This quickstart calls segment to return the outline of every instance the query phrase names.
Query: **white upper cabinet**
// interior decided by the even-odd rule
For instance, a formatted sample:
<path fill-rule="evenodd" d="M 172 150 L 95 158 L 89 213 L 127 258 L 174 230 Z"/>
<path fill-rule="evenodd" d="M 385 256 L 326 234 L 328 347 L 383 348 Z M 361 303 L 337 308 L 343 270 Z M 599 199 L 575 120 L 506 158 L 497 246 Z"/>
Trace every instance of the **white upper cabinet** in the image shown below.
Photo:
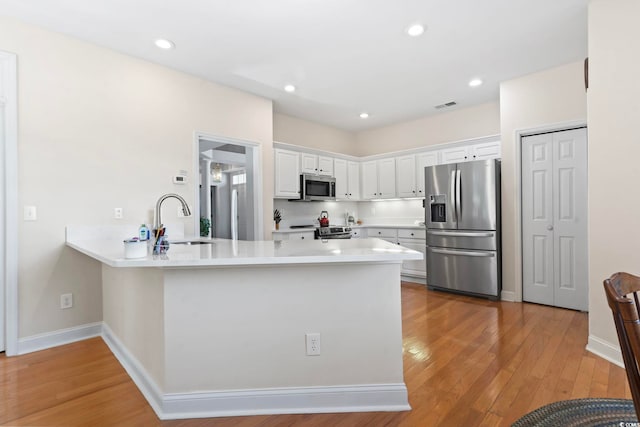
<path fill-rule="evenodd" d="M 306 174 L 318 174 L 317 166 L 317 162 L 318 156 L 313 154 L 301 153 L 300 155 L 301 173 Z"/>
<path fill-rule="evenodd" d="M 374 160 L 361 163 L 361 181 L 362 199 L 373 199 L 378 197 L 378 184 L 377 161 Z"/>
<path fill-rule="evenodd" d="M 274 151 L 275 163 L 275 187 L 274 196 L 278 198 L 286 198 L 290 199 L 299 198 L 300 184 L 300 164 L 299 166 L 300 157 L 299 153 L 291 151 L 276 148 Z"/>
<path fill-rule="evenodd" d="M 360 200 L 360 166 L 359 162 L 351 161 L 347 161 L 348 179 L 348 188 L 347 186 L 349 196 L 348 198 L 352 200 Z"/>
<path fill-rule="evenodd" d="M 395 158 L 384 159 L 378 160 L 378 190 L 381 198 L 391 198 L 396 197 L 396 169 Z"/>
<path fill-rule="evenodd" d="M 395 158 L 384 159 L 369 161 L 361 163 L 361 178 L 362 198 L 365 199 L 391 198 L 396 197 L 396 175 Z"/>
<path fill-rule="evenodd" d="M 318 156 L 318 174 L 328 176 L 334 177 L 334 158 L 330 157 L 322 156 Z"/>
<path fill-rule="evenodd" d="M 331 157 L 315 155 L 316 154 L 301 153 L 300 156 L 302 173 L 307 174 L 312 174 L 328 176 L 334 176 L 334 159 Z"/>
<path fill-rule="evenodd" d="M 406 155 L 396 158 L 396 174 L 397 196 L 402 198 L 411 197 L 417 197 L 416 162 L 416 155 Z"/>
<path fill-rule="evenodd" d="M 336 200 L 361 200 L 424 197 L 425 168 L 432 165 L 501 158 L 501 143 L 497 136 L 495 140 L 490 137 L 443 145 L 444 149 L 434 145 L 421 152 L 417 150 L 395 157 L 376 156 L 377 160 L 354 161 L 327 155 L 306 153 L 304 146 L 297 151 L 289 150 L 287 144 L 279 144 L 284 148 L 275 148 L 275 198 L 299 198 L 299 174 L 306 174 L 331 176 L 336 178 Z"/>
<path fill-rule="evenodd" d="M 411 155 L 407 155 L 396 158 L 396 174 L 397 196 L 403 198 L 424 197 L 424 171 L 425 167 L 438 164 L 438 151 L 432 151 Z"/>
<path fill-rule="evenodd" d="M 431 166 L 439 164 L 439 160 L 438 151 L 432 151 L 430 152 L 420 153 L 416 155 L 416 184 L 418 193 L 417 196 L 420 197 L 424 197 L 425 195 L 424 189 L 425 185 L 425 167 Z"/>
<path fill-rule="evenodd" d="M 336 179 L 336 199 L 341 200 L 359 200 L 359 163 L 336 158 L 334 161 L 334 175 Z"/>
<path fill-rule="evenodd" d="M 471 154 L 472 160 L 481 160 L 488 159 L 501 158 L 501 141 L 491 141 L 491 142 L 476 144 L 471 146 L 472 150 Z"/>
<path fill-rule="evenodd" d="M 468 161 L 469 151 L 469 147 L 466 146 L 447 148 L 441 150 L 441 164 L 456 163 Z"/>
<path fill-rule="evenodd" d="M 442 164 L 463 162 L 477 160 L 483 160 L 497 158 L 501 157 L 501 141 L 492 141 L 477 144 L 441 149 L 441 162 Z"/>
<path fill-rule="evenodd" d="M 334 174 L 336 181 L 336 199 L 341 200 L 348 199 L 348 174 L 347 161 L 343 159 L 334 159 Z"/>

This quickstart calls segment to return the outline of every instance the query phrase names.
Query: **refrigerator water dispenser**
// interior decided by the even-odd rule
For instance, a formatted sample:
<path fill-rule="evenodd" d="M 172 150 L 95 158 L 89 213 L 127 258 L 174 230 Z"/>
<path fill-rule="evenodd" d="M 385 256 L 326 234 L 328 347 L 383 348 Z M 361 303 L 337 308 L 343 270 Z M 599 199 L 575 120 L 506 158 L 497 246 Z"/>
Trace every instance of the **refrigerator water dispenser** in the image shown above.
<path fill-rule="evenodd" d="M 431 222 L 446 222 L 446 195 L 430 195 L 430 202 Z"/>

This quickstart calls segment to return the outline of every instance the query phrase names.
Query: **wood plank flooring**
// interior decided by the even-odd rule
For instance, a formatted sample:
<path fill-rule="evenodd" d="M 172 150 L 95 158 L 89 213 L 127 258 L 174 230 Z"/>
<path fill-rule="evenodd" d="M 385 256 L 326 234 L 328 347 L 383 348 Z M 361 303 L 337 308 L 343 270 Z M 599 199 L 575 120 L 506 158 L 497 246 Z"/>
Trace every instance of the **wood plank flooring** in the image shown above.
<path fill-rule="evenodd" d="M 583 397 L 602 397 L 631 398 L 624 370 L 586 351 L 587 331 L 587 314 L 531 304 L 496 302 L 429 291 L 419 284 L 403 283 L 402 290 L 405 379 L 412 411 L 400 412 L 259 416 L 160 421 L 102 340 L 98 338 L 13 358 L 0 357 L 0 425 L 23 426 L 158 426 L 181 427 L 227 426 L 256 427 L 305 426 L 491 426 L 508 425 L 524 414 L 544 404 L 559 400 Z"/>

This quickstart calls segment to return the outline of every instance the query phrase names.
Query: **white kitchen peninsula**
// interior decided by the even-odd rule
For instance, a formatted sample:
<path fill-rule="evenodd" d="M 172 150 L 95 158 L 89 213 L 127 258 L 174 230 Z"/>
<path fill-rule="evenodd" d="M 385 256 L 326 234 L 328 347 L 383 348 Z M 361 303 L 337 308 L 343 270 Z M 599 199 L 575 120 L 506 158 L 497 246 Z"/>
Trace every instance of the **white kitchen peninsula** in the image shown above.
<path fill-rule="evenodd" d="M 172 245 L 166 256 L 124 259 L 122 239 L 98 239 L 78 228 L 67 227 L 67 245 L 102 262 L 103 314 L 103 337 L 161 419 L 260 414 L 408 410 L 407 391 L 403 380 L 400 275 L 402 260 L 421 259 L 422 254 L 378 239 L 281 241 L 234 241 L 215 239 L 211 245 Z M 321 333 L 320 356 L 306 356 L 305 337 L 307 333 Z"/>

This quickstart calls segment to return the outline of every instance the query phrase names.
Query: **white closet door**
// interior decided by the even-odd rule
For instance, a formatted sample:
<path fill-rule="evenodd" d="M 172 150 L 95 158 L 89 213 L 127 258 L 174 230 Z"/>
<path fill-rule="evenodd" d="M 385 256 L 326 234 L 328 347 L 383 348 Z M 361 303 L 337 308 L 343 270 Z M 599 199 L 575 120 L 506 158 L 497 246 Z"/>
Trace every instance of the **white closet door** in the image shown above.
<path fill-rule="evenodd" d="M 523 138 L 522 155 L 523 294 L 523 299 L 527 301 L 586 311 L 588 307 L 587 198 L 587 129 L 575 129 Z"/>
<path fill-rule="evenodd" d="M 551 134 L 543 134 L 523 138 L 522 151 L 522 202 L 523 300 L 531 302 L 553 305 L 553 205 L 553 181 L 552 142 L 553 138 Z"/>
<path fill-rule="evenodd" d="M 584 311 L 588 311 L 588 289 L 587 186 L 587 133 L 586 128 L 553 133 L 554 155 L 554 214 L 555 290 L 555 305 Z"/>

